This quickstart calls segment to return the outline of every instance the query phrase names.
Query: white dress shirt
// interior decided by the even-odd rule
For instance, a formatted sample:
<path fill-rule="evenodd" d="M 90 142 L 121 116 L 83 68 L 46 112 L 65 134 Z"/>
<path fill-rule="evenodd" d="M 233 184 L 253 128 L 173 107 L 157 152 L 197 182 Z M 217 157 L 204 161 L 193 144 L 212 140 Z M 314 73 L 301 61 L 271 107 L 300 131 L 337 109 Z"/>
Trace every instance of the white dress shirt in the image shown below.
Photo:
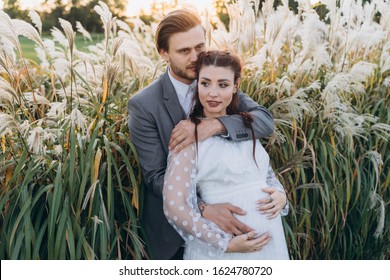
<path fill-rule="evenodd" d="M 192 99 L 196 89 L 197 82 L 195 79 L 192 84 L 188 85 L 175 79 L 171 74 L 169 69 L 168 73 L 171 81 L 175 89 L 179 102 L 185 113 L 188 118 L 190 112 L 192 108 Z"/>

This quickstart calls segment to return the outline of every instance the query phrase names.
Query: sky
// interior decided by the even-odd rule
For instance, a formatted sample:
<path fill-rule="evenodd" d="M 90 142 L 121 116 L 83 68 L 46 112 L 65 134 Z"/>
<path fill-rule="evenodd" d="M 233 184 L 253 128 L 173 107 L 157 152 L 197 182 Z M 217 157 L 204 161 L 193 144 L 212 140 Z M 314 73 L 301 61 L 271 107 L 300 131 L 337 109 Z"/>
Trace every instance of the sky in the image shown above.
<path fill-rule="evenodd" d="M 153 0 L 130 0 L 128 1 L 129 3 L 127 9 L 127 13 L 129 16 L 133 16 L 137 14 L 143 8 L 145 12 L 148 12 L 147 8 L 149 7 Z M 212 0 L 184 0 L 183 3 L 190 3 L 196 6 L 197 6 L 197 8 L 201 10 L 206 7 L 210 7 L 212 2 Z M 41 0 L 20 0 L 21 6 L 24 8 L 34 8 L 38 6 L 43 1 Z M 157 2 L 172 2 L 169 0 L 165 0 L 167 1 L 161 0 L 157 0 Z M 0 8 L 4 7 L 3 6 L 3 0 L 0 0 Z"/>

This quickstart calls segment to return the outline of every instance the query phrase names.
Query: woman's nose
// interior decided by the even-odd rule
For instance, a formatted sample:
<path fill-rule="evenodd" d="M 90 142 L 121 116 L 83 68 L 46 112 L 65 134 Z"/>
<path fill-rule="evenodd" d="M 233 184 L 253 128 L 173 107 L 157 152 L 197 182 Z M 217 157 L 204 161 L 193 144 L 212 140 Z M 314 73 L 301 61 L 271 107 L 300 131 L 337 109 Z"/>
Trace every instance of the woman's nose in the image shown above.
<path fill-rule="evenodd" d="M 218 91 L 215 87 L 211 87 L 210 90 L 209 95 L 213 97 L 219 96 L 218 95 Z"/>

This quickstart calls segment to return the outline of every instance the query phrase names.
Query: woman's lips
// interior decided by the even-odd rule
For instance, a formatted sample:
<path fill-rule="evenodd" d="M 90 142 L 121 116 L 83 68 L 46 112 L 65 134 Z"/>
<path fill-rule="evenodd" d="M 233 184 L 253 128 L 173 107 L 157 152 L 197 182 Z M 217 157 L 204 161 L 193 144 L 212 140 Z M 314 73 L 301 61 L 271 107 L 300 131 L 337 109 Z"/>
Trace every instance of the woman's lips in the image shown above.
<path fill-rule="evenodd" d="M 221 104 L 221 102 L 215 101 L 206 101 L 209 106 L 213 108 L 216 107 L 220 104 Z"/>

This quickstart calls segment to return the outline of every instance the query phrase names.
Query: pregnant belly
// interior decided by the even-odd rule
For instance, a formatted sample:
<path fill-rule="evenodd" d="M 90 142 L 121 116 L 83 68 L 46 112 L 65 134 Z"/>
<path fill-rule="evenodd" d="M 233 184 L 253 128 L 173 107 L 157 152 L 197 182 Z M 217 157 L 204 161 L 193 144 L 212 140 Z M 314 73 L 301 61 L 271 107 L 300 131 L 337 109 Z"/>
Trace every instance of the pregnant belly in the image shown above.
<path fill-rule="evenodd" d="M 270 197 L 266 192 L 262 191 L 262 188 L 266 186 L 265 182 L 251 182 L 251 183 L 232 186 L 204 186 L 201 190 L 201 196 L 204 201 L 209 204 L 224 203 L 230 203 L 246 211 L 246 215 L 236 215 L 237 219 L 254 229 L 260 234 L 274 230 L 275 228 L 282 228 L 281 220 L 279 216 L 274 219 L 268 219 L 268 214 L 261 213 L 256 207 L 260 206 L 256 203 L 261 199 Z"/>

